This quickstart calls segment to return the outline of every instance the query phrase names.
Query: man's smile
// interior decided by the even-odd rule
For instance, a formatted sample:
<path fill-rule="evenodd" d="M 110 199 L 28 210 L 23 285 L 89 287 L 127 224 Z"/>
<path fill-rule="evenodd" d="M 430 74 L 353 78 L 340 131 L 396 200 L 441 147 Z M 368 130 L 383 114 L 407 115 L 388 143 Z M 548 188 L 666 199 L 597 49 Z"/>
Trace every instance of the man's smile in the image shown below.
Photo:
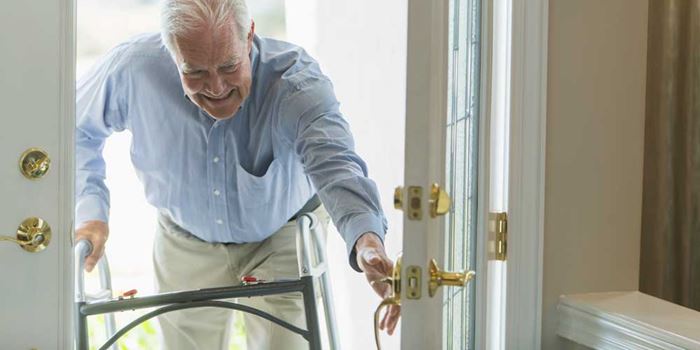
<path fill-rule="evenodd" d="M 208 102 L 210 104 L 217 106 L 221 106 L 229 102 L 229 100 L 233 97 L 236 90 L 237 89 L 231 89 L 227 94 L 219 96 L 210 96 L 206 94 L 202 93 L 200 93 L 204 100 Z"/>

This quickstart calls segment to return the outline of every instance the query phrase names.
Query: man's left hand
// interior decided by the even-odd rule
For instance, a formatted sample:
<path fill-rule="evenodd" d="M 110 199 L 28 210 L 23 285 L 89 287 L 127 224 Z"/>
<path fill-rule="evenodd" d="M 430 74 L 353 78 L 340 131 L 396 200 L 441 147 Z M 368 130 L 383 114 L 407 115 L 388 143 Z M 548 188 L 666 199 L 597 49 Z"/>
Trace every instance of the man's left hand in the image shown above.
<path fill-rule="evenodd" d="M 363 270 L 368 281 L 375 292 L 382 298 L 387 298 L 392 295 L 391 284 L 382 282 L 383 279 L 392 276 L 394 263 L 387 257 L 383 244 L 378 236 L 370 231 L 360 236 L 355 245 L 357 262 L 359 267 Z M 392 335 L 398 322 L 400 315 L 400 305 L 390 305 L 384 315 L 379 325 L 381 330 L 386 330 L 389 335 Z"/>

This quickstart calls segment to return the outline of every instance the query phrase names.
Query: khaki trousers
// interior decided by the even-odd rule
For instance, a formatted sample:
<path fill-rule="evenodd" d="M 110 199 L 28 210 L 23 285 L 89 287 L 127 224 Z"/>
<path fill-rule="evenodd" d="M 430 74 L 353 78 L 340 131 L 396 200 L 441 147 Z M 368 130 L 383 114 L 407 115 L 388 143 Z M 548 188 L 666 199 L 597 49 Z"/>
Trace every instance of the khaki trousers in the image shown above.
<path fill-rule="evenodd" d="M 154 242 L 153 259 L 157 291 L 164 292 L 239 285 L 241 276 L 250 275 L 266 280 L 299 278 L 296 250 L 296 222 L 289 222 L 273 235 L 261 242 L 241 244 L 225 244 L 204 242 L 173 223 L 167 215 L 159 214 L 157 233 Z M 161 343 L 166 350 L 192 349 L 213 350 L 228 348 L 233 310 L 216 308 L 198 308 L 172 312 L 159 316 L 158 320 L 161 328 Z M 303 337 L 257 316 L 245 312 L 244 317 L 248 350 L 307 349 L 309 344 Z M 260 309 L 305 330 L 305 315 L 301 293 L 288 293 L 273 296 L 244 298 L 238 299 L 238 303 Z M 329 221 L 328 213 L 322 206 L 314 211 L 325 229 Z"/>

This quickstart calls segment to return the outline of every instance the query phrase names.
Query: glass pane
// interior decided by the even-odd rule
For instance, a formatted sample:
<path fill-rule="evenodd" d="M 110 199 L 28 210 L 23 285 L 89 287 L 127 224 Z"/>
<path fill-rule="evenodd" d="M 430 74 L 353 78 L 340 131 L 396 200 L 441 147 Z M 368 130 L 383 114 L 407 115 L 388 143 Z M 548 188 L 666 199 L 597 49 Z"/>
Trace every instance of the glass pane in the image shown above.
<path fill-rule="evenodd" d="M 442 265 L 449 271 L 475 270 L 476 209 L 477 151 L 478 139 L 480 47 L 480 26 L 481 0 L 451 0 L 449 37 L 450 49 L 448 100 L 448 113 L 446 117 L 447 148 L 446 159 L 446 188 L 452 199 L 452 209 L 446 217 L 445 246 L 445 260 Z M 444 349 L 474 349 L 474 284 L 470 283 L 467 288 L 449 288 L 444 291 L 443 314 L 443 339 Z"/>

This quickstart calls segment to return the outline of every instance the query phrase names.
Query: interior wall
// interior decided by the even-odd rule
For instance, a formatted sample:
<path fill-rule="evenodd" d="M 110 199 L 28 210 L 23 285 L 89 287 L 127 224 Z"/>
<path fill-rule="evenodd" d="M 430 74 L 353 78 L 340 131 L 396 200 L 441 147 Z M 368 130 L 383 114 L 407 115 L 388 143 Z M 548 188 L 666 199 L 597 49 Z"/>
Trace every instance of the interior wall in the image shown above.
<path fill-rule="evenodd" d="M 558 297 L 563 294 L 605 291 L 629 291 L 638 289 L 641 214 L 648 0 L 549 0 L 548 85 L 545 209 L 542 349 L 572 349 L 576 346 L 556 336 Z"/>

